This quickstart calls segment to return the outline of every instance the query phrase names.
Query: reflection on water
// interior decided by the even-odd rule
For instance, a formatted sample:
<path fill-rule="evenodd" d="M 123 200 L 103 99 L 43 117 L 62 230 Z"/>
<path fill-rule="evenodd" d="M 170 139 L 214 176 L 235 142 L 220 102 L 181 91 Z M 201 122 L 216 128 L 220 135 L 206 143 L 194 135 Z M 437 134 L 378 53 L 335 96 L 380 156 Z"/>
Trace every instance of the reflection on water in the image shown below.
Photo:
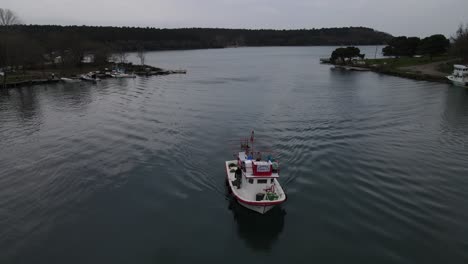
<path fill-rule="evenodd" d="M 24 121 L 33 119 L 40 114 L 40 107 L 37 96 L 37 91 L 32 87 L 24 87 L 26 88 L 15 89 L 11 89 L 2 91 L 2 95 L 0 98 L 3 108 L 3 109 L 7 110 L 14 109 L 16 112 L 18 118 Z"/>
<path fill-rule="evenodd" d="M 63 84 L 57 84 L 54 93 L 50 92 L 50 100 L 47 101 L 48 104 L 52 104 L 57 109 L 72 111 L 80 108 L 85 107 L 91 103 L 93 98 L 92 94 L 94 90 L 101 86 L 95 85 L 91 85 L 87 83 L 65 83 Z"/>
<path fill-rule="evenodd" d="M 237 225 L 237 230 L 239 235 L 252 249 L 267 252 L 271 250 L 273 245 L 276 241 L 283 230 L 286 212 L 279 206 L 272 209 L 268 214 L 262 215 L 247 209 L 239 204 L 235 199 L 229 199 L 229 208 L 232 212 Z"/>

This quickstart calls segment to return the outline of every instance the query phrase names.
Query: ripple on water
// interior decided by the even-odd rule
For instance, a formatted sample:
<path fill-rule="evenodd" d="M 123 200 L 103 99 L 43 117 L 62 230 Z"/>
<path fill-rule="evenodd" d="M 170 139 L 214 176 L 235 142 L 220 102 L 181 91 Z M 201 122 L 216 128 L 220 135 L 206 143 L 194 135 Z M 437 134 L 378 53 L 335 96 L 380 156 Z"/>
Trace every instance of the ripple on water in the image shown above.
<path fill-rule="evenodd" d="M 189 64 L 189 75 L 141 77 L 132 80 L 106 80 L 96 85 L 82 84 L 74 86 L 60 85 L 11 90 L 7 96 L 0 94 L 0 246 L 6 253 L 6 264 L 20 256 L 29 262 L 46 263 L 51 260 L 36 252 L 56 251 L 58 262 L 70 261 L 65 256 L 80 254 L 85 262 L 95 262 L 92 252 L 103 244 L 114 253 L 104 262 L 118 262 L 141 255 L 143 260 L 154 259 L 154 249 L 168 248 L 177 252 L 180 241 L 197 247 L 184 246 L 184 253 L 192 253 L 196 262 L 206 261 L 201 255 L 215 256 L 225 251 L 226 244 L 243 259 L 281 260 L 282 256 L 295 255 L 299 260 L 310 259 L 310 252 L 329 252 L 332 248 L 338 260 L 358 261 L 369 255 L 377 263 L 436 263 L 443 259 L 451 263 L 461 263 L 467 259 L 468 215 L 467 174 L 468 95 L 462 90 L 444 85 L 413 81 L 379 74 L 330 71 L 328 66 L 317 64 L 311 54 L 319 48 L 244 48 L 219 51 L 191 51 L 153 54 L 152 60 L 165 64 L 179 58 L 174 68 Z M 273 149 L 281 164 L 281 182 L 288 193 L 288 201 L 282 208 L 287 212 L 279 226 L 262 233 L 247 226 L 226 200 L 223 162 L 232 157 L 228 140 L 248 136 L 251 129 L 255 130 L 257 149 Z M 260 251 L 253 244 L 269 245 Z M 216 245 L 206 241 L 225 241 Z M 125 245 L 126 250 L 112 250 Z"/>

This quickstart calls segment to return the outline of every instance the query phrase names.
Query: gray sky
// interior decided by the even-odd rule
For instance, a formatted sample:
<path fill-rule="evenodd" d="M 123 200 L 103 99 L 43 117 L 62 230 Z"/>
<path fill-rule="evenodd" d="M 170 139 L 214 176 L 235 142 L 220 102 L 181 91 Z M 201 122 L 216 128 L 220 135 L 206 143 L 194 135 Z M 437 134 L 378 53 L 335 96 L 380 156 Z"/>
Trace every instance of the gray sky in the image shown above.
<path fill-rule="evenodd" d="M 353 26 L 364 26 L 387 32 L 393 35 L 407 35 L 424 37 L 438 32 L 449 36 L 453 34 L 460 23 L 468 23 L 468 0 L 1 0 L 0 7 L 7 8 L 14 10 L 26 24 L 98 25 L 166 27 L 170 28 L 185 27 L 264 28 L 284 29 L 297 28 L 311 28 Z"/>

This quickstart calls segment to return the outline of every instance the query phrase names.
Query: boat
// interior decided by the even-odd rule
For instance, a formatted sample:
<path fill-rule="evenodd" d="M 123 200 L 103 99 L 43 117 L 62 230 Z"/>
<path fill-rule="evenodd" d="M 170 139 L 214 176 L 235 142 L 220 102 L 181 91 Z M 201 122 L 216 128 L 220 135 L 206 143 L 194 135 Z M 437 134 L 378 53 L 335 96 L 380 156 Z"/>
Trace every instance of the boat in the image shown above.
<path fill-rule="evenodd" d="M 136 75 L 132 73 L 133 74 L 128 74 L 124 72 L 121 70 L 113 70 L 110 74 L 111 77 L 114 78 L 136 78 Z"/>
<path fill-rule="evenodd" d="M 114 78 L 136 78 L 136 75 L 135 74 L 119 73 L 115 73 L 111 74 L 111 77 Z"/>
<path fill-rule="evenodd" d="M 336 65 L 335 66 L 331 68 L 334 69 L 340 69 L 350 71 L 370 71 L 370 69 L 361 67 L 352 66 Z"/>
<path fill-rule="evenodd" d="M 186 74 L 187 72 L 187 70 L 179 69 L 177 70 L 170 70 L 169 73 L 172 74 Z"/>
<path fill-rule="evenodd" d="M 281 204 L 286 201 L 286 195 L 279 182 L 279 162 L 268 155 L 266 159 L 262 159 L 262 153 L 258 152 L 254 152 L 253 146 L 254 138 L 253 130 L 250 139 L 241 139 L 241 151 L 236 154 L 237 160 L 229 160 L 225 162 L 225 166 L 227 175 L 227 184 L 230 192 L 240 205 L 261 214 L 265 214 L 276 206 Z"/>
<path fill-rule="evenodd" d="M 97 77 L 96 73 L 90 72 L 91 73 L 84 74 L 80 76 L 80 79 L 85 81 L 96 82 L 101 81 L 101 79 Z"/>
<path fill-rule="evenodd" d="M 455 86 L 468 87 L 468 66 L 462 65 L 454 65 L 454 70 L 452 75 L 447 76 L 447 80 L 448 78 Z"/>
<path fill-rule="evenodd" d="M 63 77 L 59 79 L 62 81 L 68 83 L 73 83 L 80 82 L 80 79 L 76 78 L 69 78 Z"/>

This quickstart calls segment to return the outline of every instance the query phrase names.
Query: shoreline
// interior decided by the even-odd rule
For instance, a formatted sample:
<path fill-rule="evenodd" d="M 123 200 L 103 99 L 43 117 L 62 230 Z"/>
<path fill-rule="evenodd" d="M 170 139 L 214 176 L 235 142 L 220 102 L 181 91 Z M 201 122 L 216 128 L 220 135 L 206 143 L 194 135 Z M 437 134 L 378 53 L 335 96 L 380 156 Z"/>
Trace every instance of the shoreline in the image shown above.
<path fill-rule="evenodd" d="M 451 68 L 453 64 L 455 64 L 460 61 L 455 58 L 440 57 L 442 58 L 433 58 L 435 60 L 425 61 L 420 58 L 416 58 L 390 59 L 387 58 L 364 60 L 365 64 L 357 64 L 345 65 L 329 63 L 330 64 L 337 68 L 354 71 L 371 71 L 377 73 L 420 81 L 426 81 L 450 84 L 452 83 L 445 77 L 451 74 L 447 67 Z M 442 67 L 444 71 L 441 70 Z"/>
<path fill-rule="evenodd" d="M 124 68 L 125 72 L 132 73 L 138 76 L 151 76 L 175 74 L 185 74 L 187 70 L 169 70 L 147 65 L 136 65 L 132 63 L 127 63 L 118 65 L 114 64 L 94 65 L 84 65 L 80 67 L 61 68 L 63 69 L 54 68 L 27 70 L 20 74 L 7 73 L 7 80 L 3 80 L 4 77 L 0 77 L 0 89 L 6 89 L 37 85 L 59 83 L 64 81 L 60 78 L 70 78 L 79 79 L 81 75 L 91 72 L 96 72 L 99 78 L 103 79 L 112 78 L 106 75 L 107 72 L 114 68 Z"/>
<path fill-rule="evenodd" d="M 451 84 L 451 82 L 444 76 L 445 77 L 425 73 L 421 73 L 409 71 L 388 70 L 384 69 L 383 70 L 377 69 L 371 69 L 371 71 L 382 74 L 384 74 L 392 76 L 404 78 L 421 81 L 425 81 L 442 83 Z"/>

